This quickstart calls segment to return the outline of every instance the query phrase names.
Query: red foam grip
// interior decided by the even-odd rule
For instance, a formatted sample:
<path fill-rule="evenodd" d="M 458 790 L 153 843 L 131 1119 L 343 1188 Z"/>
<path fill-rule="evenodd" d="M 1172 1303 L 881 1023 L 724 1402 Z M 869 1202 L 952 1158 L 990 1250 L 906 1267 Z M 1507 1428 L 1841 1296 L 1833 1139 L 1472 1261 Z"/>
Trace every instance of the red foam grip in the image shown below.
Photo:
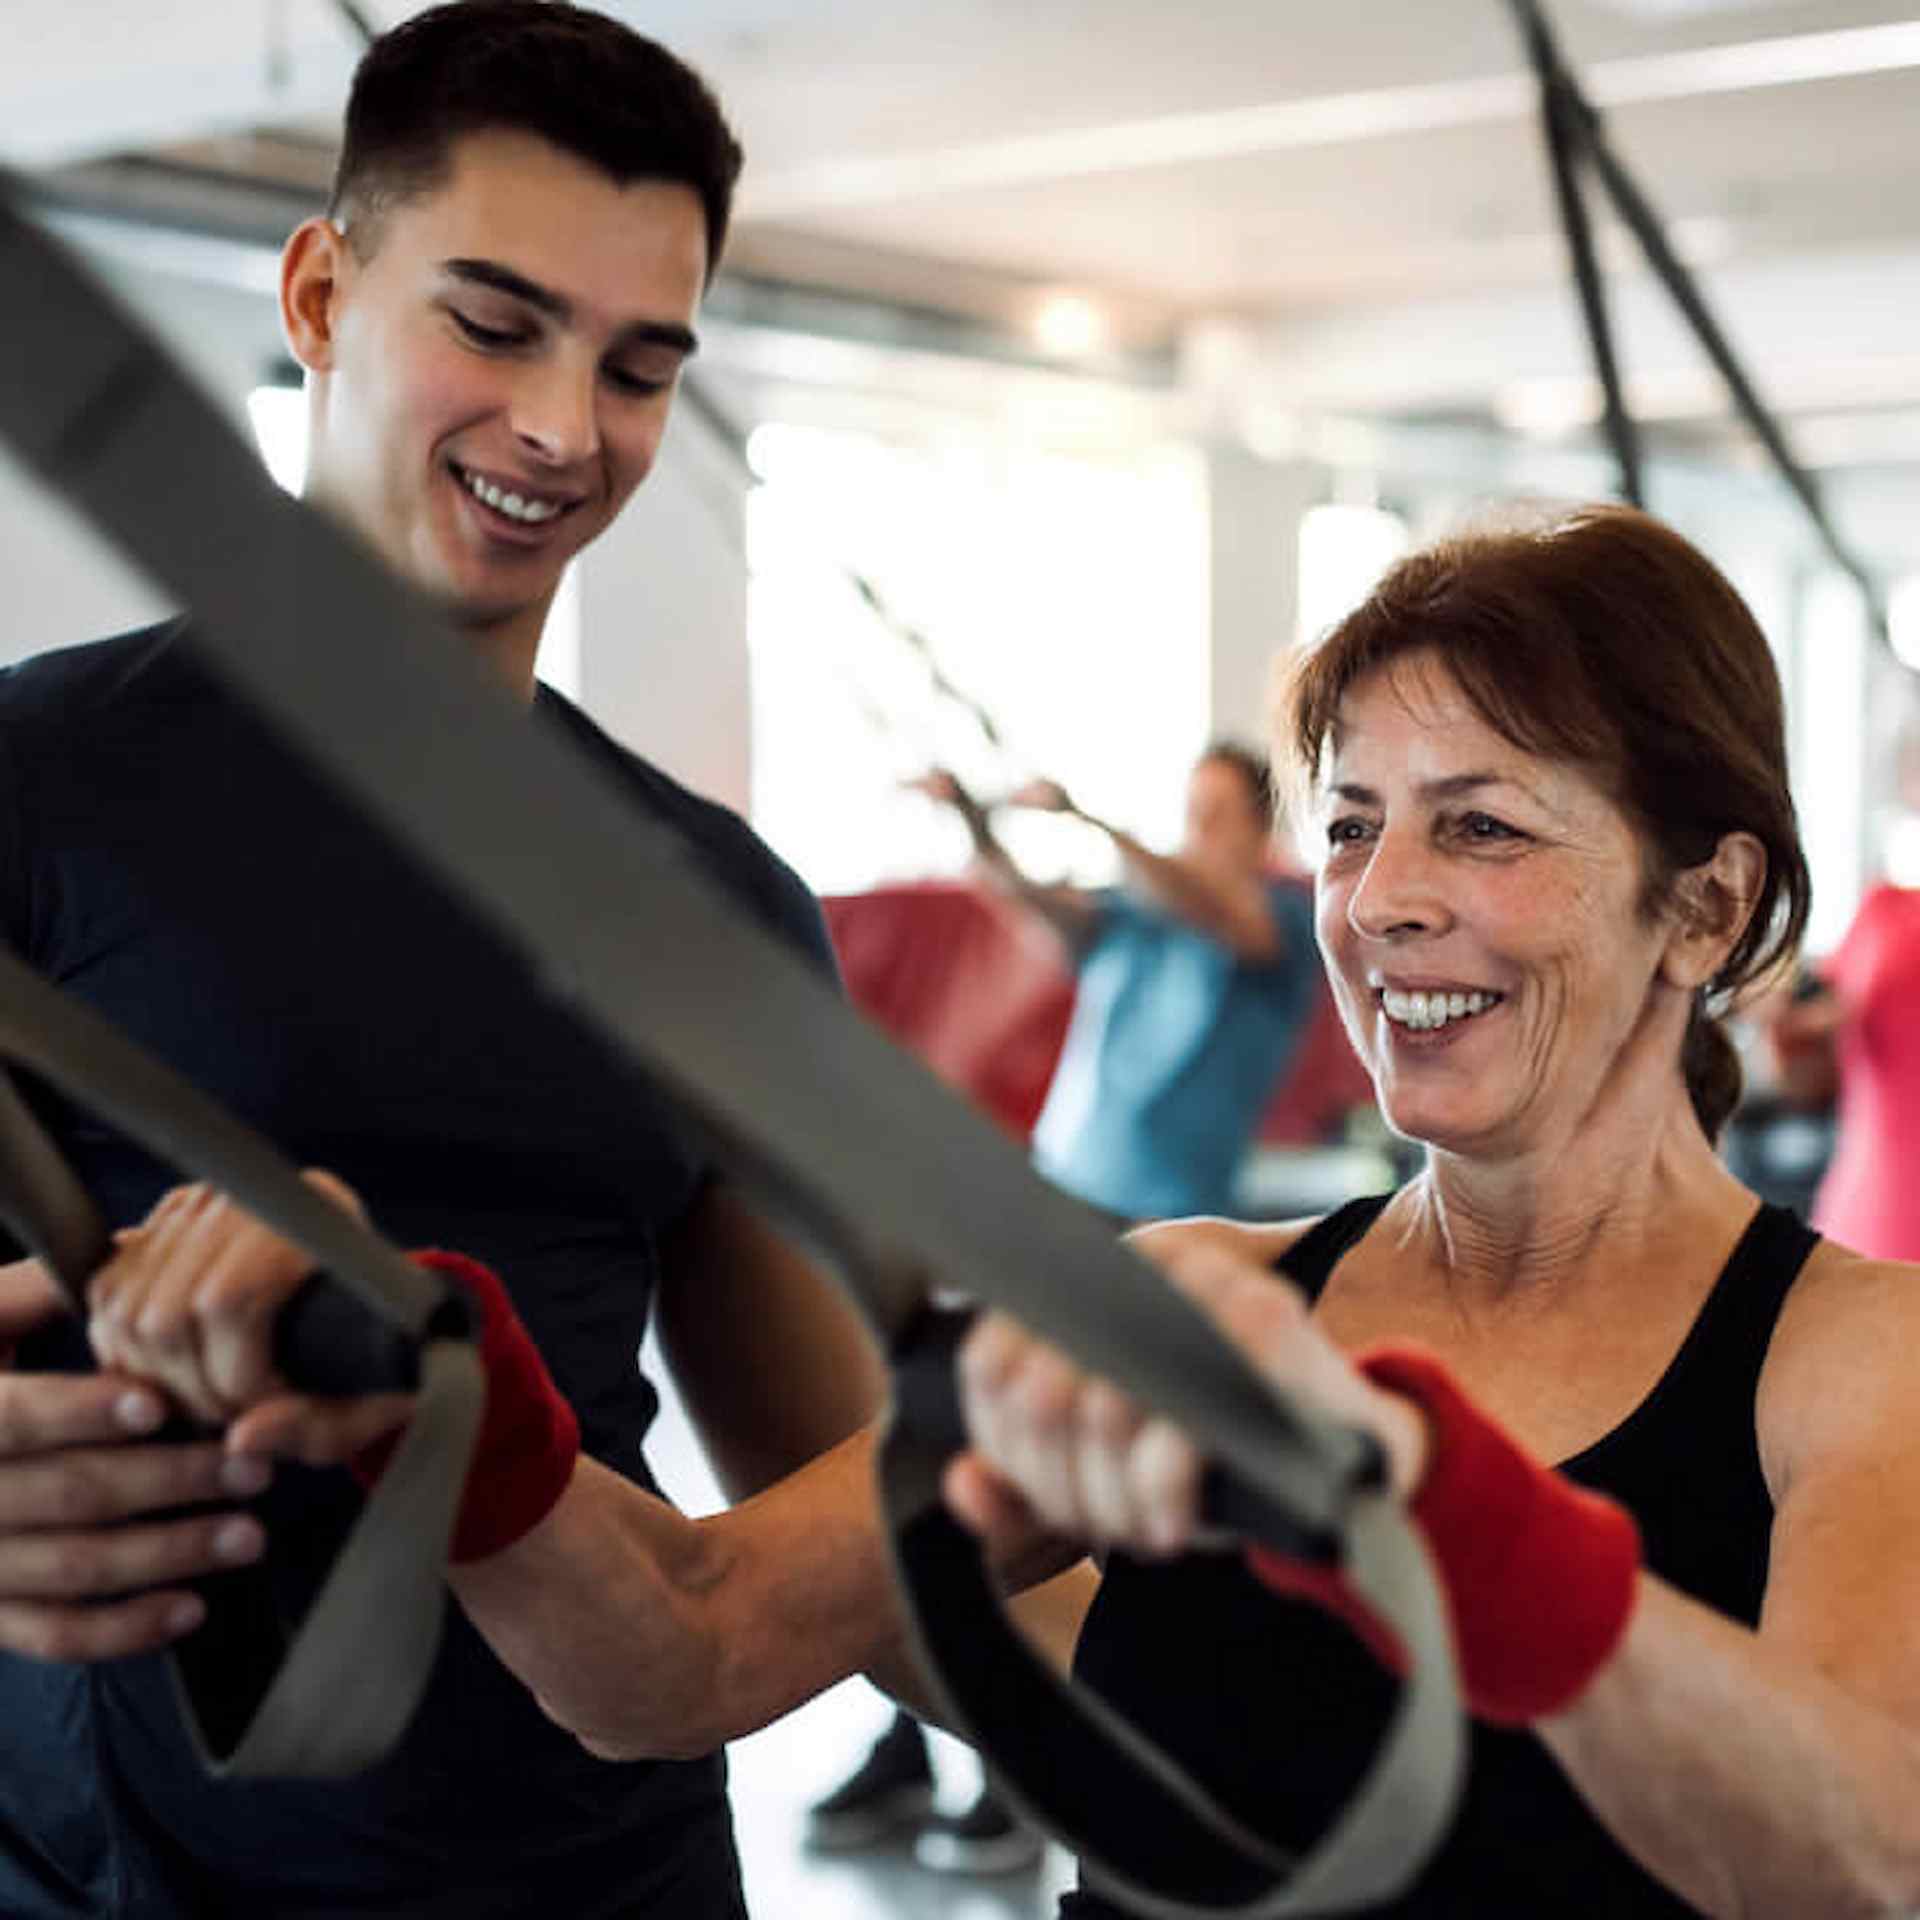
<path fill-rule="evenodd" d="M 1461 1391 L 1438 1358 L 1414 1346 L 1372 1348 L 1355 1362 L 1374 1384 L 1413 1401 L 1427 1416 L 1431 1443 L 1426 1471 L 1409 1509 L 1432 1554 L 1450 1610 L 1463 1689 L 1470 1711 L 1488 1722 L 1520 1726 L 1572 1704 L 1611 1655 L 1632 1613 L 1640 1562 L 1639 1529 L 1626 1509 L 1537 1463 Z M 1303 1563 L 1255 1545 L 1247 1551 L 1251 1569 L 1274 1590 L 1311 1599 L 1339 1616 L 1389 1665 L 1404 1671 L 1405 1655 L 1394 1635 L 1349 1588 L 1339 1570 Z"/>
<path fill-rule="evenodd" d="M 485 1406 L 450 1549 L 455 1564 L 487 1557 L 514 1543 L 548 1515 L 566 1489 L 581 1447 L 577 1416 L 559 1391 L 496 1274 L 468 1256 L 435 1249 L 412 1253 L 415 1263 L 458 1280 L 468 1293 L 480 1319 L 480 1355 L 485 1378 Z M 399 1439 L 393 1433 L 363 1450 L 350 1464 L 364 1487 L 377 1481 Z"/>

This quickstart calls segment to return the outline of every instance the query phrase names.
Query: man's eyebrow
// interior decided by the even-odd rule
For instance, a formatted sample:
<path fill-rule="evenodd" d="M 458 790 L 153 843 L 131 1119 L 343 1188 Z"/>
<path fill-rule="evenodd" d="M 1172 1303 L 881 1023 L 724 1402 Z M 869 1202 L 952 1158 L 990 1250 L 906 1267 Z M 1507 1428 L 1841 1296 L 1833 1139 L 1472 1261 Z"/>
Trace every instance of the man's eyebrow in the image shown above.
<path fill-rule="evenodd" d="M 512 296 L 565 326 L 574 320 L 574 305 L 564 296 L 497 261 L 460 257 L 442 261 L 442 270 L 450 277 Z M 689 357 L 697 351 L 698 340 L 691 330 L 674 322 L 638 321 L 620 330 L 616 346 L 639 344 L 665 346 Z"/>

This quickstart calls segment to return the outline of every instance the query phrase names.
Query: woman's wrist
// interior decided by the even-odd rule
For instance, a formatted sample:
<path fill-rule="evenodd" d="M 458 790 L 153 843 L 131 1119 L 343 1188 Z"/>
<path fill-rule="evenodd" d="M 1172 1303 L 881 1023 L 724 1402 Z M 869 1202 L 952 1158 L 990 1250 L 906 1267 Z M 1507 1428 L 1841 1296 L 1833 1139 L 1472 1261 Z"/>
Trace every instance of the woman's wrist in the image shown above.
<path fill-rule="evenodd" d="M 1432 1426 L 1420 1403 L 1405 1394 L 1369 1384 L 1376 1436 L 1387 1458 L 1389 1486 L 1398 1499 L 1413 1500 L 1427 1472 L 1433 1444 Z"/>
<path fill-rule="evenodd" d="M 1609 1658 L 1624 1634 L 1637 1595 L 1640 1554 L 1637 1526 L 1625 1509 L 1536 1461 L 1461 1390 L 1436 1357 L 1418 1348 L 1390 1345 L 1356 1357 L 1361 1376 L 1418 1418 L 1424 1429 L 1408 1510 L 1426 1542 L 1451 1615 L 1463 1693 L 1473 1713 L 1496 1724 L 1523 1725 L 1571 1705 Z M 1247 1557 L 1255 1574 L 1278 1592 L 1311 1600 L 1340 1616 L 1382 1657 L 1397 1665 L 1393 1639 L 1335 1569 L 1301 1562 L 1254 1546 Z M 1402 1410 L 1379 1407 L 1396 1486 L 1403 1464 L 1414 1464 Z"/>

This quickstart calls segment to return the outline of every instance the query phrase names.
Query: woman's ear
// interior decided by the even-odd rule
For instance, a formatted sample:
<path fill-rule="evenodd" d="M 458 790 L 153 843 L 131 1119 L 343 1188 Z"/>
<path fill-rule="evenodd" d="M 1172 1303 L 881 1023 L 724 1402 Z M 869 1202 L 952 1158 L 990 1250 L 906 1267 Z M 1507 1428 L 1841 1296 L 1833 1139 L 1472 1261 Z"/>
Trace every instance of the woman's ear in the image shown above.
<path fill-rule="evenodd" d="M 1722 835 L 1710 860 L 1679 873 L 1674 884 L 1675 913 L 1661 972 L 1669 983 L 1691 991 L 1707 985 L 1714 979 L 1744 932 L 1759 901 L 1769 867 L 1764 845 L 1752 833 L 1737 831 Z"/>
<path fill-rule="evenodd" d="M 293 357 L 309 371 L 327 371 L 333 362 L 337 299 L 343 280 L 351 266 L 345 234 L 329 220 L 317 217 L 305 221 L 290 237 L 283 250 L 280 278 L 280 307 L 284 334 Z"/>

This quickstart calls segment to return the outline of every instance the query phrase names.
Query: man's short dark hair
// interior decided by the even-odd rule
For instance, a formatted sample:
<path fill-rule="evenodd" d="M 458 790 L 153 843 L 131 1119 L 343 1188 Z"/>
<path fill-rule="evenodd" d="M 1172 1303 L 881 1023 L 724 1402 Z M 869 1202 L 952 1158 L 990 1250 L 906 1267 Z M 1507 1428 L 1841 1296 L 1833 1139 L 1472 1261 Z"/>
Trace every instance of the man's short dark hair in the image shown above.
<path fill-rule="evenodd" d="M 742 152 L 708 86 L 670 51 L 606 15 L 562 0 L 447 0 L 381 35 L 364 54 L 352 83 L 329 209 L 364 257 L 377 245 L 380 218 L 388 208 L 441 186 L 451 171 L 453 143 L 471 133 L 500 129 L 532 133 L 600 170 L 617 184 L 658 179 L 687 185 L 703 203 L 710 277 L 722 254 Z"/>
<path fill-rule="evenodd" d="M 1272 832 L 1276 819 L 1277 795 L 1268 758 L 1236 740 L 1221 738 L 1210 742 L 1196 764 L 1220 763 L 1231 767 L 1245 780 L 1251 803 L 1264 831 Z"/>

